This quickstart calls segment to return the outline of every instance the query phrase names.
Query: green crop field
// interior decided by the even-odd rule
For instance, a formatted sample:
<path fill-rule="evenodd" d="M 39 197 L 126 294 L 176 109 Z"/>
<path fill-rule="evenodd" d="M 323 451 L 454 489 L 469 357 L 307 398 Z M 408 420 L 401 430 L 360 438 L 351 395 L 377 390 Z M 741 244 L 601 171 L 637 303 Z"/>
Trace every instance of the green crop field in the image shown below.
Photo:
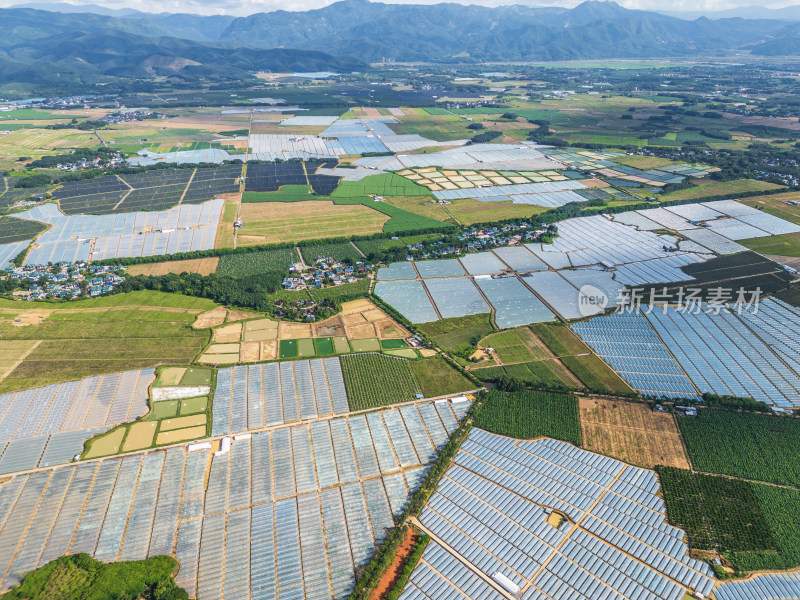
<path fill-rule="evenodd" d="M 532 387 L 550 389 L 574 389 L 578 387 L 568 371 L 555 360 L 540 360 L 497 367 L 503 370 L 503 373 L 490 372 L 484 373 L 487 369 L 477 370 L 475 374 L 479 377 L 488 381 L 496 380 L 503 374 L 511 378 L 515 378 Z M 488 379 L 492 376 L 496 379 Z"/>
<path fill-rule="evenodd" d="M 62 557 L 48 563 L 28 573 L 21 582 L 3 596 L 4 600 L 68 600 L 80 598 L 84 600 L 102 600 L 108 598 L 162 598 L 166 600 L 183 600 L 188 598 L 186 591 L 176 585 L 172 578 L 178 569 L 178 562 L 174 557 L 161 555 L 138 561 L 115 562 L 106 564 L 94 559 L 87 554 L 82 553 Z"/>
<path fill-rule="evenodd" d="M 48 226 L 42 223 L 35 221 L 26 220 L 8 216 L 0 217 L 0 244 L 6 244 L 20 241 L 31 240 L 41 233 L 47 230 Z"/>
<path fill-rule="evenodd" d="M 335 302 L 343 302 L 367 296 L 370 280 L 366 278 L 363 278 L 354 283 L 338 285 L 340 286 L 324 288 L 310 290 L 310 294 L 314 300 L 319 301 L 329 299 Z"/>
<path fill-rule="evenodd" d="M 346 355 L 341 357 L 341 365 L 350 408 L 355 411 L 413 400 L 416 394 L 421 391 L 411 366 L 411 361 L 381 354 L 366 353 L 362 354 Z"/>
<path fill-rule="evenodd" d="M 391 173 L 368 176 L 360 181 L 343 181 L 331 195 L 347 197 L 369 195 L 388 196 L 433 196 L 427 188 L 401 176 Z"/>
<path fill-rule="evenodd" d="M 561 361 L 583 384 L 587 389 L 595 393 L 632 393 L 631 388 L 605 363 L 598 357 L 566 326 L 546 324 L 533 324 L 530 329 Z"/>
<path fill-rule="evenodd" d="M 788 569 L 800 566 L 800 529 L 797 525 L 797 516 L 800 512 L 800 490 L 753 483 L 752 486 L 758 497 L 761 510 L 768 524 L 777 552 L 751 552 L 737 556 L 737 562 L 740 568 L 748 571 L 782 569 Z"/>
<path fill-rule="evenodd" d="M 32 109 L 15 109 L 13 110 L 0 112 L 0 123 L 7 120 L 38 120 L 42 121 L 59 120 L 70 120 L 73 118 L 79 118 L 87 116 L 78 113 L 72 114 L 58 114 Z"/>
<path fill-rule="evenodd" d="M 350 259 L 354 261 L 359 261 L 364 259 L 357 249 L 349 242 L 329 242 L 331 243 L 320 242 L 316 243 L 308 243 L 301 246 L 300 249 L 306 264 L 313 265 L 318 258 L 332 258 L 339 261 Z"/>
<path fill-rule="evenodd" d="M 785 417 L 713 410 L 701 408 L 697 417 L 679 417 L 678 422 L 686 444 L 692 464 L 696 470 L 741 477 L 749 479 L 787 485 L 800 486 L 800 420 Z"/>
<path fill-rule="evenodd" d="M 741 240 L 738 242 L 750 249 L 762 254 L 768 254 L 792 257 L 800 257 L 800 233 L 788 234 Z"/>
<path fill-rule="evenodd" d="M 573 395 L 531 391 L 507 393 L 492 389 L 486 396 L 483 404 L 474 416 L 474 425 L 491 432 L 516 438 L 527 439 L 546 436 L 580 445 L 582 440 L 577 399 Z"/>
<path fill-rule="evenodd" d="M 666 201 L 696 199 L 734 194 L 784 189 L 784 186 L 764 181 L 749 179 L 720 182 L 704 182 L 695 187 L 680 190 L 666 194 L 660 197 L 661 200 Z"/>
<path fill-rule="evenodd" d="M 467 128 L 468 122 L 452 114 L 446 113 L 433 115 L 429 114 L 422 115 L 401 117 L 401 122 L 397 124 L 391 124 L 390 126 L 397 134 L 417 134 L 438 141 L 445 141 L 470 138 L 475 133 Z"/>
<path fill-rule="evenodd" d="M 669 520 L 674 525 L 686 530 L 691 549 L 717 550 L 726 554 L 737 568 L 745 571 L 787 569 L 800 565 L 800 531 L 795 524 L 796 515 L 800 513 L 800 490 L 719 476 L 694 473 L 687 470 L 668 467 L 658 467 Z"/>
<path fill-rule="evenodd" d="M 315 196 L 311 192 L 308 185 L 284 185 L 278 191 L 270 192 L 244 192 L 242 196 L 242 202 L 248 203 L 269 202 L 294 202 L 314 200 Z"/>
<path fill-rule="evenodd" d="M 392 240 L 388 238 L 374 238 L 366 240 L 360 240 L 355 243 L 361 251 L 368 257 L 372 254 L 378 254 L 380 251 L 405 245 L 403 240 Z"/>
<path fill-rule="evenodd" d="M 693 473 L 687 470 L 670 467 L 659 467 L 658 471 L 665 497 L 670 522 L 687 531 L 690 547 L 707 551 L 715 549 L 725 552 L 775 551 L 775 546 L 767 522 L 762 513 L 758 497 L 750 482 L 731 478 Z"/>
<path fill-rule="evenodd" d="M 294 358 L 298 355 L 298 341 L 293 339 L 289 340 L 281 340 L 279 346 L 279 354 L 281 359 Z"/>
<path fill-rule="evenodd" d="M 547 350 L 537 344 L 529 329 L 523 327 L 517 329 L 494 334 L 482 340 L 481 345 L 493 348 L 504 365 L 548 358 Z"/>
<path fill-rule="evenodd" d="M 235 254 L 226 254 L 221 257 L 216 271 L 219 276 L 243 277 L 260 274 L 269 271 L 285 271 L 290 264 L 297 262 L 299 258 L 294 248 L 279 248 L 270 250 Z"/>
<path fill-rule="evenodd" d="M 478 386 L 453 367 L 443 358 L 438 356 L 420 360 L 412 361 L 411 366 L 425 397 L 434 397 L 458 393 L 474 389 Z"/>
<path fill-rule="evenodd" d="M 332 338 L 314 338 L 314 343 L 316 354 L 321 356 L 334 354 L 334 344 Z"/>
<path fill-rule="evenodd" d="M 212 300 L 157 291 L 147 290 L 137 291 L 96 298 L 89 298 L 67 303 L 36 303 L 35 308 L 42 310 L 72 310 L 88 308 L 129 307 L 157 307 L 208 310 L 217 306 Z M 23 302 L 0 299 L 0 310 L 21 310 L 31 309 L 31 305 Z"/>
<path fill-rule="evenodd" d="M 196 314 L 188 312 L 162 311 L 154 308 L 146 310 L 132 308 L 106 311 L 57 311 L 38 323 L 16 328 L 11 322 L 0 323 L 0 337 L 10 340 L 31 340 L 39 343 L 0 384 L 0 393 L 57 383 L 94 375 L 150 367 L 160 364 L 190 364 L 209 340 L 209 331 L 192 329 Z"/>
<path fill-rule="evenodd" d="M 440 347 L 449 351 L 456 351 L 460 348 L 475 346 L 479 341 L 494 330 L 490 313 L 451 318 L 419 325 L 419 329 L 433 340 Z"/>
<path fill-rule="evenodd" d="M 448 225 L 442 221 L 404 210 L 385 201 L 376 201 L 371 198 L 362 196 L 346 197 L 331 197 L 336 205 L 361 205 L 384 214 L 391 218 L 383 224 L 383 232 L 391 234 L 411 232 L 421 230 L 446 227 Z"/>

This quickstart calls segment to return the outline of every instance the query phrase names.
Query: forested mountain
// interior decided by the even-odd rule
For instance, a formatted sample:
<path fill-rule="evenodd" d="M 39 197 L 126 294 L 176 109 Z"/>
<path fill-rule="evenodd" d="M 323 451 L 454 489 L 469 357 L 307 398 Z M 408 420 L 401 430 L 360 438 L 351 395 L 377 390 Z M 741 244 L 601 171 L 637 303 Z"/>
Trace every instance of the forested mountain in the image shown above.
<path fill-rule="evenodd" d="M 344 0 L 320 9 L 301 12 L 277 11 L 241 17 L 111 11 L 107 15 L 99 8 L 87 13 L 56 12 L 27 8 L 0 9 L 3 34 L 0 38 L 0 81 L 43 83 L 56 77 L 63 82 L 97 82 L 107 78 L 146 78 L 163 74 L 190 80 L 201 78 L 242 78 L 252 71 L 329 70 L 341 72 L 366 69 L 366 62 L 387 59 L 405 61 L 489 60 L 494 61 L 546 60 L 723 55 L 744 50 L 763 55 L 800 54 L 797 28 L 778 20 L 730 18 L 712 20 L 704 17 L 691 21 L 652 12 L 628 10 L 612 2 L 587 1 L 572 9 L 513 6 L 488 7 L 450 3 L 431 5 L 387 4 L 365 0 Z"/>
<path fill-rule="evenodd" d="M 93 14 L 65 14 L 29 9 L 0 10 L 0 17 L 4 30 L 0 40 L 0 82 L 21 82 L 39 84 L 99 83 L 117 78 L 146 79 L 156 76 L 170 76 L 189 81 L 203 78 L 221 80 L 246 78 L 254 71 L 302 71 L 329 70 L 345 72 L 367 68 L 364 63 L 350 57 L 335 57 L 326 53 L 310 49 L 250 47 L 202 40 L 219 37 L 219 32 L 231 19 L 222 17 L 199 17 L 191 15 L 168 15 L 153 17 L 117 18 Z M 173 21 L 180 21 L 180 27 L 172 28 Z"/>
<path fill-rule="evenodd" d="M 486 60 L 557 60 L 618 57 L 627 58 L 721 54 L 738 48 L 744 43 L 753 43 L 785 26 L 781 21 L 733 19 L 710 20 L 705 18 L 689 21 L 651 12 L 628 10 L 612 2 L 588 1 L 572 9 L 513 6 L 488 7 L 447 3 L 432 5 L 407 5 L 385 4 L 363 0 L 345 0 L 321 9 L 302 12 L 279 11 L 256 14 L 234 20 L 222 35 L 222 39 L 233 39 L 262 47 L 276 46 L 317 49 L 336 54 L 349 54 L 365 60 L 376 60 L 384 57 L 399 60 L 445 59 L 457 56 Z"/>

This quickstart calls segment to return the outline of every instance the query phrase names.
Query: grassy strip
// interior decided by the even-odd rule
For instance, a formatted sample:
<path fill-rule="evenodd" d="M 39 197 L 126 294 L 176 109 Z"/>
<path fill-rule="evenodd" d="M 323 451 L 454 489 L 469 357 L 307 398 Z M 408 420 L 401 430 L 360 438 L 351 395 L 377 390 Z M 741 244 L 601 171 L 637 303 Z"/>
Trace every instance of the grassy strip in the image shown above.
<path fill-rule="evenodd" d="M 482 384 L 476 384 L 464 374 L 463 370 L 441 356 L 412 361 L 410 365 L 423 394 L 427 398 L 459 393 L 482 386 Z"/>
<path fill-rule="evenodd" d="M 494 331 L 490 313 L 451 318 L 419 325 L 419 329 L 427 335 L 439 346 L 445 350 L 466 358 L 474 352 L 481 339 Z"/>

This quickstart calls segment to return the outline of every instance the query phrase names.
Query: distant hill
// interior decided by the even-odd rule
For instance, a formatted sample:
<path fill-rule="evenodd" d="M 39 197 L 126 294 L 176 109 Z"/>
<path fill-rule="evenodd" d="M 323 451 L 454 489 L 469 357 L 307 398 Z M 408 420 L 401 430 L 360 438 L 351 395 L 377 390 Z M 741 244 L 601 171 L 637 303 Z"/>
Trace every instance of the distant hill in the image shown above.
<path fill-rule="evenodd" d="M 800 55 L 800 23 L 794 23 L 779 30 L 766 38 L 760 43 L 753 44 L 748 48 L 752 54 L 764 56 L 773 56 L 796 55 Z"/>
<path fill-rule="evenodd" d="M 710 19 L 741 18 L 746 19 L 765 19 L 789 21 L 800 21 L 800 6 L 789 6 L 777 9 L 771 9 L 760 6 L 752 5 L 754 6 L 744 6 L 724 10 L 688 11 L 657 11 L 665 14 L 685 19 L 696 19 L 704 16 Z"/>
<path fill-rule="evenodd" d="M 347 57 L 336 57 L 324 52 L 308 49 L 277 49 L 244 47 L 216 42 L 197 41 L 162 35 L 169 30 L 170 17 L 182 17 L 178 15 L 164 16 L 164 26 L 159 26 L 157 21 L 124 20 L 93 14 L 65 14 L 26 9 L 0 10 L 0 21 L 4 26 L 4 35 L 0 37 L 0 82 L 21 82 L 47 85 L 56 82 L 60 84 L 111 82 L 114 78 L 149 79 L 155 76 L 168 76 L 188 81 L 203 79 L 228 80 L 250 77 L 253 71 L 305 71 L 328 70 L 336 72 L 347 72 L 368 68 L 362 61 Z M 219 22 L 210 20 L 196 26 L 201 29 Z M 185 22 L 195 22 L 199 17 L 190 16 Z"/>
<path fill-rule="evenodd" d="M 31 2 L 29 3 L 23 3 L 12 6 L 9 8 L 30 8 L 38 10 L 65 13 L 90 13 L 108 16 L 117 16 L 119 17 L 146 14 L 131 8 L 113 9 L 95 4 L 71 4 L 67 2 Z"/>
<path fill-rule="evenodd" d="M 383 57 L 399 60 L 440 60 L 459 56 L 483 60 L 557 60 L 603 58 L 635 58 L 719 54 L 735 50 L 744 43 L 755 41 L 785 26 L 781 21 L 733 19 L 710 20 L 705 18 L 689 21 L 657 13 L 625 9 L 613 2 L 587 1 L 572 9 L 513 6 L 488 7 L 456 4 L 410 5 L 386 4 L 364 0 L 343 0 L 321 9 L 302 12 L 274 11 L 235 19 L 223 33 L 221 39 L 236 39 L 248 44 L 263 47 L 292 47 L 324 50 L 336 54 L 349 54 L 365 60 L 377 60 Z"/>
<path fill-rule="evenodd" d="M 626 9 L 613 2 L 586 1 L 572 9 L 516 5 L 493 7 L 447 3 L 431 5 L 387 4 L 365 0 L 343 0 L 320 9 L 297 12 L 279 10 L 242 17 L 147 13 L 90 6 L 63 6 L 57 12 L 26 8 L 0 9 L 0 82 L 13 81 L 44 83 L 49 79 L 61 82 L 96 82 L 115 77 L 140 78 L 165 75 L 186 79 L 213 78 L 219 80 L 244 77 L 254 70 L 365 70 L 366 62 L 387 59 L 402 61 L 504 61 L 717 56 L 748 51 L 758 55 L 800 54 L 800 36 L 796 26 L 774 19 L 706 18 L 688 20 L 653 12 Z"/>

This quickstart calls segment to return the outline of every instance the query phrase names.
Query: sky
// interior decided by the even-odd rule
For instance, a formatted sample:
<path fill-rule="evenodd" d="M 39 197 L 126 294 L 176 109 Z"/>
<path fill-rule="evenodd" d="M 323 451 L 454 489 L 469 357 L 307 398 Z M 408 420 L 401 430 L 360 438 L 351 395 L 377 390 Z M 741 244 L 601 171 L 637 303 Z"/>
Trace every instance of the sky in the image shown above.
<path fill-rule="evenodd" d="M 224 14 L 241 16 L 259 12 L 267 12 L 280 9 L 298 11 L 320 8 L 332 3 L 335 0 L 127 0 L 123 3 L 112 0 L 91 0 L 87 2 L 59 0 L 0 0 L 0 6 L 5 7 L 28 3 L 69 4 L 74 5 L 90 3 L 114 9 L 129 8 L 147 12 L 176 12 L 202 14 Z M 780 0 L 763 2 L 756 0 L 666 0 L 617 0 L 619 4 L 631 9 L 654 10 L 661 12 L 691 12 L 706 11 L 710 12 L 757 4 L 772 8 L 781 8 L 795 3 Z M 505 4 L 525 4 L 535 6 L 558 6 L 569 7 L 577 5 L 581 0 L 449 0 L 467 4 L 479 4 L 489 6 L 495 6 Z M 433 4 L 444 0 L 381 0 L 388 3 Z"/>

